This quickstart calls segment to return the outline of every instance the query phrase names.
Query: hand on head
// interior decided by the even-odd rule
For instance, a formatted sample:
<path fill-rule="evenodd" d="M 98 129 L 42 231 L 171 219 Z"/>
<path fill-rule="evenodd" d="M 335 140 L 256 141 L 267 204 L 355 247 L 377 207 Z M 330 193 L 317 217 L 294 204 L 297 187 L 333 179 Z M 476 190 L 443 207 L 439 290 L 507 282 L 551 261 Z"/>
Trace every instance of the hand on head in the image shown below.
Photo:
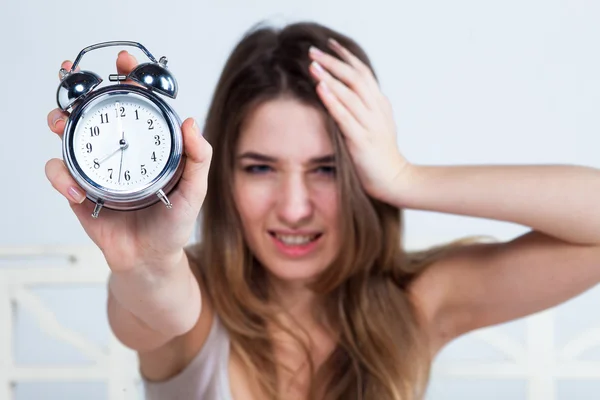
<path fill-rule="evenodd" d="M 314 47 L 310 48 L 310 56 L 313 61 L 310 66 L 311 73 L 318 82 L 317 91 L 326 108 L 338 124 L 342 132 L 364 188 L 371 196 L 385 202 L 390 202 L 394 195 L 394 188 L 400 187 L 403 180 L 407 180 L 412 166 L 399 151 L 396 141 L 396 132 L 392 107 L 386 96 L 380 90 L 379 85 L 371 69 L 355 55 L 334 40 L 329 40 L 329 46 L 342 60 Z"/>

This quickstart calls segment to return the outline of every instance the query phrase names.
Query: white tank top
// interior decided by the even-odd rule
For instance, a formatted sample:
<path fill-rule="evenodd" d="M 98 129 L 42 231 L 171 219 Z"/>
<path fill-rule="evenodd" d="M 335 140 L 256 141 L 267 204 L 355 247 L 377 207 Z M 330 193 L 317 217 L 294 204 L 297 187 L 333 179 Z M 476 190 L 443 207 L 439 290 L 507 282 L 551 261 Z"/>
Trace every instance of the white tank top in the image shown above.
<path fill-rule="evenodd" d="M 186 368 L 176 375 L 166 381 L 154 382 L 142 378 L 146 400 L 233 400 L 230 389 L 228 367 L 230 344 L 227 332 L 220 322 L 218 316 L 214 314 L 213 322 L 208 336 L 201 350 L 194 358 Z"/>

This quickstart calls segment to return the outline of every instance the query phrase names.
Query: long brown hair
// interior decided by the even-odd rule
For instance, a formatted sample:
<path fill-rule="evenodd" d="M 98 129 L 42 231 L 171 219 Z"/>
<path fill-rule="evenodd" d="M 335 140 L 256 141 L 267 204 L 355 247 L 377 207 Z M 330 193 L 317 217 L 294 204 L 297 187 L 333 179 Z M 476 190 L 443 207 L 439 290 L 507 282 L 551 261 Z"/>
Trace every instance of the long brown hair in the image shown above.
<path fill-rule="evenodd" d="M 451 248 L 473 242 L 468 238 L 416 253 L 407 253 L 402 249 L 403 229 L 402 210 L 371 198 L 362 188 L 338 127 L 327 113 L 315 91 L 315 82 L 309 73 L 309 47 L 313 45 L 335 56 L 326 43 L 332 37 L 372 68 L 369 59 L 357 43 L 348 37 L 316 23 L 295 23 L 279 29 L 258 25 L 249 30 L 233 50 L 220 76 L 205 122 L 204 135 L 214 149 L 208 181 L 208 189 L 200 221 L 200 242 L 192 248 L 198 260 L 200 277 L 204 281 L 212 307 L 230 334 L 232 348 L 242 359 L 252 377 L 270 398 L 278 399 L 277 367 L 272 341 L 266 329 L 267 324 L 276 324 L 274 304 L 270 302 L 266 274 L 246 244 L 233 196 L 233 161 L 240 128 L 246 117 L 258 104 L 284 96 L 291 97 L 322 111 L 326 117 L 335 154 L 343 237 L 341 251 L 333 264 L 323 272 L 312 289 L 321 296 L 325 306 L 321 313 L 335 334 L 338 346 L 316 372 L 306 346 L 296 332 L 288 331 L 306 351 L 312 377 L 309 392 L 310 399 L 321 393 L 324 399 L 366 399 L 389 400 L 421 398 L 429 373 L 430 357 L 418 323 L 417 311 L 408 293 L 408 286 L 427 266 Z"/>

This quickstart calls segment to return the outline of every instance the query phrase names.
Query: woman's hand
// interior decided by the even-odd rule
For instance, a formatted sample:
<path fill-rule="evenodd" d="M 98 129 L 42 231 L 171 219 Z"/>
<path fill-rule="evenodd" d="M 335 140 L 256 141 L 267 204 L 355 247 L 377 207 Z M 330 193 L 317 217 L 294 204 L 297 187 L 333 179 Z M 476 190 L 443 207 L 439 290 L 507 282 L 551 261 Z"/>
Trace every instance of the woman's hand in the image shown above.
<path fill-rule="evenodd" d="M 400 153 L 396 141 L 396 132 L 392 109 L 388 100 L 382 93 L 371 69 L 337 42 L 330 39 L 330 46 L 340 57 L 343 61 L 314 47 L 310 48 L 310 56 L 313 60 L 310 66 L 311 73 L 318 80 L 317 91 L 322 101 L 341 129 L 363 186 L 371 196 L 385 202 L 394 203 L 394 195 L 407 180 L 413 167 Z"/>
<path fill-rule="evenodd" d="M 194 120 L 188 119 L 182 123 L 183 140 L 186 157 L 184 172 L 181 179 L 174 191 L 169 194 L 169 199 L 173 204 L 173 209 L 168 209 L 160 202 L 150 207 L 136 211 L 122 212 L 104 209 L 98 219 L 91 218 L 94 206 L 93 202 L 86 200 L 84 190 L 73 180 L 62 159 L 52 159 L 48 161 L 45 168 L 46 176 L 54 188 L 68 199 L 72 209 L 88 235 L 102 251 L 110 267 L 114 272 L 125 271 L 140 265 L 153 266 L 160 268 L 173 265 L 181 259 L 183 248 L 187 243 L 192 232 L 206 193 L 208 172 L 212 155 L 212 148 L 200 134 L 199 129 Z M 68 114 L 56 108 L 48 114 L 48 122 L 49 128 L 62 139 L 65 124 Z M 123 50 L 117 58 L 117 69 L 119 74 L 128 74 L 137 64 L 135 58 Z M 62 64 L 63 68 L 70 70 L 72 63 L 67 61 Z"/>

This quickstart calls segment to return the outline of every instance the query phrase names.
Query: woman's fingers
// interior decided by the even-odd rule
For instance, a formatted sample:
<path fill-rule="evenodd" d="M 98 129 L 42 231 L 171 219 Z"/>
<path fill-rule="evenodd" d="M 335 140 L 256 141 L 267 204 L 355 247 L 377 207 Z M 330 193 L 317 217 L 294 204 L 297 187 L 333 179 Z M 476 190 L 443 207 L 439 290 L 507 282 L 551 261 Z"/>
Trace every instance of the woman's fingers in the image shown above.
<path fill-rule="evenodd" d="M 317 91 L 323 103 L 336 122 L 337 122 L 343 134 L 355 143 L 360 143 L 362 137 L 365 130 L 352 114 L 337 97 L 325 81 L 320 81 L 317 87 Z"/>
<path fill-rule="evenodd" d="M 69 173 L 63 161 L 59 159 L 55 158 L 48 161 L 45 166 L 45 172 L 47 177 L 54 189 L 64 196 L 68 201 L 71 208 L 86 230 L 93 219 L 92 215 L 95 204 L 89 201 L 85 201 L 86 199 L 85 191 L 77 184 Z"/>
<path fill-rule="evenodd" d="M 208 173 L 212 157 L 212 147 L 203 137 L 197 124 L 192 118 L 187 118 L 182 125 L 184 151 L 186 158 L 186 162 L 181 180 L 179 183 L 179 192 L 187 199 L 189 203 L 195 206 L 201 205 L 206 194 Z"/>
<path fill-rule="evenodd" d="M 51 131 L 58 135 L 61 139 L 63 134 L 67 118 L 69 114 L 63 111 L 59 107 L 49 112 L 47 116 L 47 123 Z M 67 71 L 71 70 L 73 64 L 70 60 L 66 60 L 61 63 L 61 68 Z M 59 80 L 63 79 L 59 71 L 58 76 Z M 74 71 L 80 71 L 79 66 L 78 65 Z"/>
<path fill-rule="evenodd" d="M 347 110 L 351 112 L 354 117 L 363 128 L 367 128 L 371 119 L 369 110 L 360 98 L 355 91 L 346 86 L 324 69 L 317 61 L 313 61 L 310 66 L 310 71 L 317 80 L 325 82 L 327 86 L 331 91 Z"/>
<path fill-rule="evenodd" d="M 356 56 L 338 42 L 332 38 L 329 41 L 329 46 L 347 63 L 354 68 L 371 87 L 379 87 L 372 70 Z"/>
<path fill-rule="evenodd" d="M 316 61 L 334 76 L 355 92 L 368 109 L 373 109 L 377 107 L 376 93 L 371 86 L 354 67 L 343 61 L 312 46 L 310 52 L 311 58 Z"/>
<path fill-rule="evenodd" d="M 45 173 L 47 178 L 55 189 L 69 200 L 70 203 L 80 204 L 85 200 L 86 196 L 84 191 L 74 180 L 69 173 L 63 161 L 54 157 L 45 164 Z"/>
<path fill-rule="evenodd" d="M 389 103 L 386 97 L 381 91 L 380 86 L 371 68 L 346 48 L 334 39 L 330 37 L 329 42 L 330 48 L 334 50 L 342 59 L 356 70 L 362 79 L 370 89 L 372 96 L 371 101 L 374 108 L 385 109 L 389 107 Z"/>
<path fill-rule="evenodd" d="M 70 72 L 71 68 L 72 68 L 73 62 L 69 60 L 65 60 L 61 65 L 61 69 L 63 69 L 69 72 Z M 75 72 L 81 71 L 78 65 L 75 69 Z M 60 81 L 61 79 L 62 81 L 62 77 L 59 70 L 58 76 Z"/>
<path fill-rule="evenodd" d="M 118 74 L 124 75 L 128 75 L 138 64 L 138 62 L 136 58 L 125 50 L 123 50 L 118 53 L 117 61 L 116 59 L 116 65 Z"/>
<path fill-rule="evenodd" d="M 47 116 L 47 123 L 51 131 L 58 135 L 62 140 L 62 137 L 68 116 L 69 114 L 65 112 L 58 108 L 56 108 L 50 112 Z"/>
<path fill-rule="evenodd" d="M 138 66 L 138 62 L 136 58 L 125 50 L 122 50 L 118 55 L 116 62 L 117 71 L 119 75 L 128 75 L 134 68 Z M 125 83 L 132 84 L 138 84 L 129 79 L 123 82 Z"/>

